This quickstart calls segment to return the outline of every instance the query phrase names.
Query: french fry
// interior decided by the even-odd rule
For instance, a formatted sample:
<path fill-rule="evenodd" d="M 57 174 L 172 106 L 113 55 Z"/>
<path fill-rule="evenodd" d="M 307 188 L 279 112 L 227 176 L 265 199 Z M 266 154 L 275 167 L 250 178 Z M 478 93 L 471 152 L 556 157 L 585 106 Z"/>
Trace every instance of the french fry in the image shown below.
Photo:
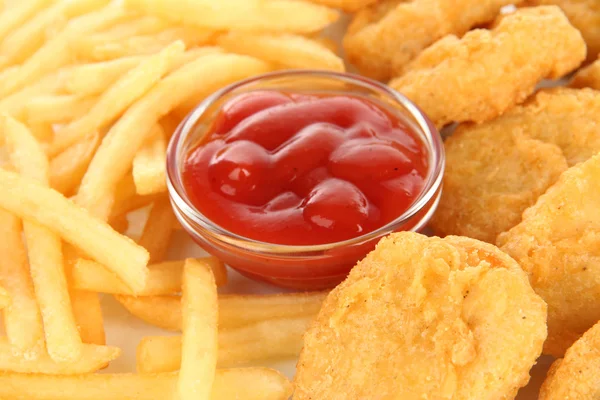
<path fill-rule="evenodd" d="M 106 41 L 103 35 L 98 35 L 81 38 L 76 47 L 81 58 L 98 61 L 103 61 L 135 56 L 153 54 L 159 51 L 165 46 L 175 41 L 181 40 L 188 47 L 198 46 L 208 44 L 215 36 L 214 32 L 207 30 L 200 30 L 196 28 L 177 27 L 155 34 L 138 36 L 120 39 L 116 39 L 112 41 Z"/>
<path fill-rule="evenodd" d="M 150 212 L 141 237 L 137 243 L 147 249 L 150 255 L 150 262 L 154 263 L 162 261 L 167 251 L 171 235 L 173 231 L 171 227 L 175 218 L 168 198 L 163 198 L 158 200 L 154 203 Z"/>
<path fill-rule="evenodd" d="M 158 123 L 155 129 L 156 130 L 146 142 L 138 151 L 133 160 L 132 174 L 136 188 L 136 192 L 141 195 L 146 195 L 167 192 L 166 181 L 166 154 L 167 142 L 165 133 L 162 128 Z"/>
<path fill-rule="evenodd" d="M 26 86 L 27 82 L 37 79 L 44 74 L 55 70 L 69 63 L 71 59 L 70 44 L 74 37 L 108 26 L 125 17 L 126 16 L 121 8 L 108 6 L 101 10 L 84 15 L 70 21 L 61 32 L 48 41 L 37 51 L 10 74 L 1 76 L 0 85 L 0 96 L 4 97 Z M 83 0 L 80 2 L 94 2 L 98 3 L 101 0 Z M 70 3 L 80 3 L 78 1 Z"/>
<path fill-rule="evenodd" d="M 8 34 L 12 32 L 16 28 L 22 25 L 33 16 L 35 15 L 53 2 L 50 0 L 30 0 L 32 1 L 21 2 L 7 9 L 0 14 L 0 41 L 4 40 Z"/>
<path fill-rule="evenodd" d="M 173 2 L 162 0 L 125 0 L 126 5 L 143 12 L 165 18 L 175 23 L 208 28 L 216 30 L 228 30 L 232 29 L 258 31 L 284 31 L 298 33 L 316 32 L 336 21 L 339 15 L 336 11 L 323 6 L 300 1 L 286 0 L 253 1 L 243 0 L 222 0 L 218 2 L 196 1 L 185 1 Z"/>
<path fill-rule="evenodd" d="M 125 57 L 113 60 L 79 65 L 74 67 L 65 84 L 66 90 L 73 94 L 83 96 L 98 95 L 102 93 L 123 75 L 149 57 L 143 56 L 135 56 Z M 190 49 L 183 54 L 174 61 L 171 70 L 173 70 L 205 54 L 222 52 L 221 48 L 206 46 L 204 47 Z"/>
<path fill-rule="evenodd" d="M 320 43 L 300 35 L 286 34 L 265 34 L 245 32 L 231 32 L 220 37 L 217 42 L 221 47 L 232 52 L 251 56 L 289 68 L 310 69 L 322 69 L 343 72 L 345 69 L 343 60 L 338 56 Z"/>
<path fill-rule="evenodd" d="M 315 316 L 320 309 L 322 302 L 327 294 L 323 292 L 281 294 L 273 295 L 219 295 L 219 328 L 234 328 L 270 319 L 289 318 L 307 316 Z M 150 324 L 172 331 L 180 331 L 182 326 L 181 301 L 180 296 L 156 296 L 140 297 L 118 295 L 114 297 L 132 314 Z"/>
<path fill-rule="evenodd" d="M 64 268 L 62 249 L 62 243 L 59 236 L 48 229 L 32 221 L 24 221 L 23 228 L 27 244 L 29 264 L 35 292 L 39 304 L 43 322 L 47 349 L 50 356 L 53 360 L 59 362 L 76 360 L 81 356 L 82 344 L 76 325 L 70 301 Z M 5 138 L 10 150 L 12 163 L 22 174 L 45 185 L 49 183 L 48 172 L 49 168 L 47 159 L 43 150 L 29 131 L 27 127 L 8 116 L 3 116 L 2 122 Z"/>
<path fill-rule="evenodd" d="M 182 287 L 183 333 L 181 340 L 181 362 L 178 385 L 178 398 L 184 400 L 207 400 L 211 399 L 211 393 L 216 371 L 217 357 L 217 323 L 218 319 L 217 288 L 210 267 L 200 260 L 187 259 L 184 264 Z"/>
<path fill-rule="evenodd" d="M 76 95 L 47 95 L 45 96 L 39 96 L 32 99 L 26 105 L 27 120 L 31 123 L 42 123 L 47 124 L 64 123 L 80 117 L 88 111 L 98 100 L 94 97 L 84 97 Z"/>
<path fill-rule="evenodd" d="M 178 373 L 150 374 L 92 374 L 55 376 L 35 374 L 2 373 L 0 377 L 0 398 L 7 400 L 115 400 L 145 400 L 170 399 L 177 390 Z M 216 400 L 242 399 L 247 400 L 287 400 L 292 393 L 292 386 L 288 379 L 273 369 L 255 367 L 217 370 L 212 388 L 211 399 Z"/>
<path fill-rule="evenodd" d="M 94 34 L 94 36 L 104 42 L 125 39 L 134 36 L 156 33 L 168 29 L 172 25 L 163 19 L 152 16 L 142 16 L 135 19 L 113 26 L 105 31 Z"/>
<path fill-rule="evenodd" d="M 152 128 L 161 118 L 187 99 L 192 97 L 196 94 L 210 92 L 226 83 L 269 70 L 269 65 L 257 59 L 245 56 L 226 54 L 207 54 L 175 71 L 162 80 L 126 111 L 124 115 L 112 126 L 95 155 L 83 179 L 77 198 L 79 204 L 91 209 L 97 206 L 98 200 L 103 194 L 113 192 L 117 184 L 128 172 L 136 153 L 151 132 Z M 130 134 L 136 132 L 135 136 Z"/>
<path fill-rule="evenodd" d="M 53 128 L 51 124 L 41 123 L 30 123 L 28 124 L 28 128 L 30 132 L 38 142 L 48 142 L 52 140 L 54 135 Z"/>
<path fill-rule="evenodd" d="M 303 336 L 312 321 L 312 317 L 298 317 L 294 318 L 267 320 L 242 327 L 230 329 L 220 329 L 218 336 L 218 367 L 230 367 L 268 360 L 290 358 L 297 357 L 302 349 L 303 341 Z M 182 350 L 182 336 L 158 336 L 156 337 L 146 337 L 141 340 L 137 350 L 137 372 L 142 373 L 170 372 L 178 370 L 181 362 Z"/>
<path fill-rule="evenodd" d="M 0 190 L 6 195 L 0 196 L 0 206 L 24 219 L 36 221 L 40 224 L 58 233 L 62 238 L 114 272 L 135 291 L 143 289 L 148 272 L 146 265 L 149 257 L 148 252 L 128 238 L 115 232 L 108 224 L 99 221 L 54 190 L 47 188 L 32 180 L 8 171 L 0 169 Z"/>
<path fill-rule="evenodd" d="M 104 345 L 106 342 L 102 311 L 98 294 L 93 292 L 78 290 L 71 290 L 71 295 L 73 307 L 73 311 L 75 316 L 82 341 L 89 344 Z"/>
<path fill-rule="evenodd" d="M 160 198 L 165 196 L 163 195 L 138 195 L 136 192 L 136 188 L 133 179 L 132 173 L 127 173 L 119 182 L 115 191 L 115 198 L 112 211 L 111 209 L 111 219 L 121 216 L 129 212 L 149 205 Z"/>
<path fill-rule="evenodd" d="M 94 292 L 116 294 L 133 295 L 131 289 L 121 282 L 116 276 L 101 265 L 95 262 L 88 260 L 79 259 L 73 268 L 72 273 L 72 284 L 75 288 Z M 173 294 L 181 292 L 181 280 L 184 261 L 170 261 L 148 265 L 149 273 L 145 288 L 137 293 L 138 296 L 151 296 Z M 197 260 L 208 265 L 212 270 L 217 286 L 224 286 L 227 282 L 227 272 L 223 263 L 215 257 L 208 257 Z"/>
<path fill-rule="evenodd" d="M 73 195 L 82 178 L 85 173 L 94 154 L 100 143 L 100 135 L 95 133 L 74 144 L 58 155 L 50 161 L 50 186 L 64 195 L 69 196 Z"/>
<path fill-rule="evenodd" d="M 11 302 L 11 299 L 9 293 L 4 288 L 0 286 L 0 309 L 3 309 L 9 306 Z"/>
<path fill-rule="evenodd" d="M 307 0 L 316 4 L 320 4 L 326 6 L 340 9 L 347 12 L 355 12 L 368 5 L 376 2 L 378 0 Z"/>
<path fill-rule="evenodd" d="M 33 17 L 19 25 L 19 27 L 4 38 L 0 45 L 0 67 L 4 67 L 21 63 L 34 53 L 43 43 L 47 30 L 54 26 L 59 28 L 63 26 L 66 17 L 73 17 L 79 15 L 84 14 L 107 4 L 109 0 L 55 1 L 41 1 L 37 8 L 34 9 L 35 14 L 31 14 Z M 22 3 L 23 5 L 34 2 L 27 1 Z"/>
<path fill-rule="evenodd" d="M 169 69 L 172 60 L 184 51 L 184 44 L 178 41 L 171 44 L 158 53 L 132 69 L 108 89 L 103 94 L 89 112 L 80 118 L 72 122 L 58 132 L 55 140 L 50 149 L 50 154 L 55 155 L 84 137 L 102 128 L 116 118 L 133 103 L 147 92 Z"/>
<path fill-rule="evenodd" d="M 82 346 L 82 354 L 80 358 L 68 363 L 58 363 L 51 359 L 47 354 L 41 353 L 35 358 L 21 356 L 13 354 L 10 344 L 6 338 L 0 337 L 0 371 L 7 371 L 31 374 L 29 373 L 55 374 L 61 375 L 70 374 L 80 374 L 93 372 L 103 368 L 111 361 L 115 360 L 121 353 L 120 349 L 115 347 L 91 345 L 87 344 Z"/>
<path fill-rule="evenodd" d="M 126 232 L 129 227 L 129 222 L 127 216 L 128 215 L 120 215 L 120 216 L 110 219 L 109 222 L 110 226 L 116 231 L 123 234 Z M 85 260 L 88 261 L 90 260 Z"/>
<path fill-rule="evenodd" d="M 10 343 L 20 354 L 33 353 L 43 345 L 44 333 L 40 311 L 35 296 L 28 265 L 26 250 L 22 238 L 22 228 L 20 219 L 4 210 L 0 210 L 0 255 L 0 282 L 8 292 L 11 299 L 10 305 L 2 310 L 4 317 L 4 322 L 7 338 Z"/>

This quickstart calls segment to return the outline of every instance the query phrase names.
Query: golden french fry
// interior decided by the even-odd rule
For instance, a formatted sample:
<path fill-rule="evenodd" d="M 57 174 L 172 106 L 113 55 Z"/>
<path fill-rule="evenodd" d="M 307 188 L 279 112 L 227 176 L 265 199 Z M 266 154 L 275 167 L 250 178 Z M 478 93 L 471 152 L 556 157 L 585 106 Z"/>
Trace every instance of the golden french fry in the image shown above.
<path fill-rule="evenodd" d="M 0 282 L 8 292 L 11 299 L 11 304 L 2 310 L 4 317 L 4 322 L 7 339 L 18 352 L 24 354 L 33 352 L 42 347 L 44 334 L 41 316 L 35 296 L 28 265 L 26 250 L 22 238 L 20 218 L 0 209 L 0 266 Z"/>
<path fill-rule="evenodd" d="M 345 69 L 343 60 L 337 55 L 319 43 L 301 35 L 285 34 L 265 34 L 245 32 L 231 32 L 220 37 L 216 43 L 230 52 L 248 55 L 289 68 L 310 69 L 322 69 L 343 72 Z"/>
<path fill-rule="evenodd" d="M 123 234 L 126 232 L 129 227 L 129 222 L 127 216 L 128 215 L 120 215 L 120 216 L 110 219 L 109 222 L 110 226 L 116 231 Z M 90 260 L 85 260 L 88 261 Z"/>
<path fill-rule="evenodd" d="M 165 46 L 175 41 L 181 40 L 188 47 L 199 46 L 207 44 L 216 36 L 212 31 L 186 27 L 176 27 L 156 34 L 137 36 L 106 41 L 103 34 L 80 38 L 76 47 L 81 58 L 98 61 L 103 61 L 135 56 L 153 54 L 159 51 Z"/>
<path fill-rule="evenodd" d="M 165 197 L 164 194 L 158 195 L 137 195 L 132 173 L 129 172 L 120 180 L 115 191 L 115 197 L 110 218 L 113 219 L 126 214 L 131 211 L 148 206 L 160 198 Z"/>
<path fill-rule="evenodd" d="M 106 0 L 58 1 L 49 0 L 36 2 L 28 1 L 21 2 L 24 6 L 29 3 L 34 12 L 28 20 L 23 19 L 19 25 L 14 25 L 19 27 L 6 36 L 0 44 L 0 67 L 5 67 L 10 65 L 22 63 L 30 56 L 42 45 L 48 31 L 51 27 L 60 28 L 64 25 L 65 18 L 72 17 L 86 13 L 105 5 L 110 1 Z M 36 8 L 33 3 L 40 3 Z"/>
<path fill-rule="evenodd" d="M 102 128 L 116 118 L 133 103 L 142 96 L 169 70 L 172 60 L 184 51 L 184 44 L 178 41 L 171 44 L 158 53 L 132 69 L 114 84 L 107 89 L 87 114 L 69 124 L 58 132 L 50 150 L 50 154 L 54 155 L 60 152 L 77 141 Z"/>
<path fill-rule="evenodd" d="M 77 323 L 82 341 L 89 344 L 104 345 L 106 341 L 104 328 L 102 311 L 98 294 L 93 292 L 74 289 L 70 291 L 72 300 L 73 310 Z"/>
<path fill-rule="evenodd" d="M 293 358 L 298 356 L 302 348 L 303 342 L 303 336 L 312 321 L 312 317 L 289 318 L 268 320 L 237 328 L 229 329 L 220 329 L 218 336 L 218 367 L 228 367 L 275 359 Z M 157 337 L 146 337 L 141 340 L 137 350 L 137 371 L 142 373 L 178 371 L 181 362 L 182 350 L 182 336 L 159 336 Z"/>
<path fill-rule="evenodd" d="M 109 225 L 96 219 L 59 193 L 32 180 L 8 171 L 0 169 L 0 191 L 6 195 L 0 196 L 0 206 L 24 219 L 35 221 L 59 234 L 62 238 L 114 272 L 135 291 L 143 289 L 148 271 L 146 266 L 149 258 L 148 252 L 128 238 L 115 232 Z"/>
<path fill-rule="evenodd" d="M 118 7 L 113 7 L 107 6 L 102 10 L 81 16 L 68 22 L 65 29 L 44 44 L 44 45 L 10 74 L 1 76 L 0 85 L 0 95 L 4 97 L 18 90 L 27 85 L 27 83 L 38 78 L 44 74 L 55 70 L 67 64 L 71 61 L 70 43 L 74 37 L 108 26 L 125 17 L 123 10 Z M 83 2 L 88 1 L 92 1 L 99 2 L 99 0 L 83 0 Z"/>
<path fill-rule="evenodd" d="M 113 192 L 117 184 L 128 172 L 136 153 L 151 132 L 152 128 L 161 118 L 187 99 L 199 93 L 211 92 L 224 84 L 252 75 L 268 71 L 269 65 L 257 59 L 241 55 L 223 54 L 207 54 L 173 72 L 152 88 L 147 94 L 132 105 L 110 130 L 97 151 L 83 179 L 77 198 L 78 203 L 91 210 L 98 206 L 98 201 L 104 194 Z M 135 136 L 130 134 L 136 132 Z"/>
<path fill-rule="evenodd" d="M 30 123 L 28 124 L 28 128 L 30 132 L 35 138 L 39 142 L 48 142 L 52 140 L 54 135 L 54 131 L 51 124 L 41 123 Z"/>
<path fill-rule="evenodd" d="M 267 295 L 219 295 L 219 328 L 233 328 L 271 319 L 300 317 L 305 316 L 316 316 L 327 293 L 323 292 L 302 293 Z M 114 297 L 132 314 L 150 324 L 172 331 L 180 331 L 182 326 L 181 297 L 177 296 L 157 296 L 139 297 L 120 295 Z"/>
<path fill-rule="evenodd" d="M 98 99 L 94 97 L 84 97 L 76 95 L 47 95 L 36 97 L 30 100 L 26 106 L 27 120 L 31 123 L 39 123 L 50 124 L 67 122 L 80 117 L 88 111 L 96 103 Z"/>
<path fill-rule="evenodd" d="M 298 33 L 316 32 L 336 21 L 339 15 L 336 11 L 326 7 L 301 1 L 287 0 L 252 1 L 246 0 L 222 0 L 217 2 L 197 1 L 182 1 L 174 2 L 163 0 L 125 0 L 127 6 L 149 14 L 165 18 L 173 22 L 219 30 L 228 30 L 232 29 L 258 31 L 284 31 Z"/>
<path fill-rule="evenodd" d="M 334 8 L 337 8 L 347 12 L 355 12 L 364 7 L 368 5 L 376 2 L 378 0 L 307 0 L 310 2 Z"/>
<path fill-rule="evenodd" d="M 35 374 L 2 373 L 0 377 L 0 398 L 7 400 L 133 400 L 145 400 L 170 399 L 177 390 L 178 373 L 150 374 L 92 374 L 55 376 Z M 217 370 L 214 380 L 211 396 L 212 400 L 242 399 L 247 400 L 287 400 L 292 393 L 292 386 L 288 379 L 277 371 L 266 368 L 254 367 Z"/>
<path fill-rule="evenodd" d="M 50 0 L 29 0 L 31 1 L 20 2 L 12 7 L 9 8 L 0 14 L 0 41 L 4 39 L 10 33 L 16 28 L 23 25 L 27 21 L 31 19 L 31 18 L 53 2 Z"/>
<path fill-rule="evenodd" d="M 51 359 L 47 354 L 41 353 L 35 358 L 16 355 L 12 352 L 11 345 L 6 338 L 0 337 L 0 371 L 6 371 L 22 373 L 31 373 L 54 374 L 62 375 L 69 374 L 80 374 L 93 372 L 103 368 L 111 361 L 115 360 L 121 353 L 120 348 L 87 344 L 82 346 L 82 353 L 80 358 L 68 363 L 58 363 Z"/>
<path fill-rule="evenodd" d="M 50 161 L 50 186 L 64 195 L 69 196 L 73 195 L 83 176 L 94 154 L 100 143 L 100 135 L 95 133 L 74 144 L 58 155 Z"/>
<path fill-rule="evenodd" d="M 200 260 L 187 259 L 184 264 L 182 283 L 182 289 L 183 333 L 181 339 L 181 362 L 178 385 L 178 398 L 184 400 L 210 400 L 212 389 L 215 376 L 217 360 L 217 323 L 218 319 L 217 288 L 210 267 Z"/>
<path fill-rule="evenodd" d="M 152 16 L 142 16 L 135 19 L 122 23 L 116 25 L 102 32 L 94 34 L 94 37 L 99 39 L 103 42 L 124 39 L 134 36 L 157 33 L 165 30 L 173 26 L 163 19 Z"/>
<path fill-rule="evenodd" d="M 9 306 L 11 302 L 11 299 L 9 293 L 4 288 L 0 286 L 0 309 L 3 309 Z"/>
<path fill-rule="evenodd" d="M 35 291 L 42 317 L 48 353 L 54 361 L 73 361 L 81 357 L 82 343 L 77 328 L 71 305 L 65 273 L 62 251 L 62 243 L 58 235 L 33 221 L 26 220 L 23 224 L 23 228 L 27 244 L 29 265 Z M 43 185 L 49 185 L 49 167 L 47 158 L 44 151 L 36 140 L 26 127 L 9 116 L 4 116 L 2 120 L 3 130 L 9 149 L 13 165 L 25 176 L 38 181 Z"/>
<path fill-rule="evenodd" d="M 156 124 L 156 131 L 137 152 L 133 160 L 132 174 L 136 188 L 136 192 L 141 195 L 146 195 L 167 192 L 166 179 L 166 153 L 167 143 L 166 136 L 160 124 Z"/>
<path fill-rule="evenodd" d="M 133 292 L 112 273 L 102 266 L 94 261 L 79 259 L 73 268 L 72 273 L 72 285 L 77 289 L 103 293 L 133 295 Z M 148 266 L 149 272 L 146 287 L 137 293 L 138 296 L 151 296 L 173 294 L 181 292 L 181 280 L 184 261 L 169 261 L 156 264 L 152 264 Z M 217 286 L 224 286 L 227 282 L 227 272 L 223 263 L 215 257 L 208 257 L 197 260 L 208 265 L 212 270 Z"/>
<path fill-rule="evenodd" d="M 141 237 L 137 243 L 147 249 L 150 255 L 150 262 L 154 263 L 162 261 L 167 251 L 171 235 L 173 231 L 171 227 L 175 218 L 168 198 L 161 198 L 154 203 L 150 212 Z"/>

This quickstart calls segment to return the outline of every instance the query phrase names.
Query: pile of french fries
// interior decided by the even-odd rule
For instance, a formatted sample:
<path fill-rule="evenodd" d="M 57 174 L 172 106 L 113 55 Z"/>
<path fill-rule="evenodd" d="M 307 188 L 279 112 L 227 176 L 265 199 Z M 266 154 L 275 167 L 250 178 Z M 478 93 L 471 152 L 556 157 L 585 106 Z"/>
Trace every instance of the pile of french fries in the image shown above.
<path fill-rule="evenodd" d="M 6 0 L 0 15 L 0 301 L 6 333 L 0 340 L 0 399 L 288 399 L 292 384 L 276 371 L 251 365 L 263 359 L 298 355 L 303 333 L 319 308 L 325 293 L 260 296 L 218 295 L 217 288 L 228 281 L 224 264 L 213 258 L 165 261 L 172 231 L 179 228 L 167 198 L 165 163 L 167 142 L 184 115 L 210 93 L 240 79 L 283 68 L 313 68 L 344 71 L 344 63 L 328 41 L 318 35 L 339 16 L 332 7 L 353 10 L 372 0 L 64 0 Z M 147 337 L 138 345 L 137 374 L 96 374 L 120 355 L 120 349 L 106 345 L 99 293 L 115 296 L 132 314 L 153 325 L 183 333 L 177 337 Z M 127 236 L 129 212 L 149 208 L 142 235 L 134 240 Z"/>

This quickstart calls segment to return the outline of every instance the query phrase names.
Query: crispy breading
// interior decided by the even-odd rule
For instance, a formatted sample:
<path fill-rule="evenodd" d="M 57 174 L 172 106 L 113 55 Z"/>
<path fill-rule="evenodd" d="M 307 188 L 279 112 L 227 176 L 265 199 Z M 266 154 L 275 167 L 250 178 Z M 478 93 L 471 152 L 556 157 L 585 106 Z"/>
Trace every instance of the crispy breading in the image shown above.
<path fill-rule="evenodd" d="M 546 379 L 540 390 L 539 400 L 597 400 L 600 396 L 600 322 L 589 330 L 566 351 L 565 357 L 554 362 L 549 371 Z"/>
<path fill-rule="evenodd" d="M 571 82 L 569 86 L 576 88 L 581 88 L 588 87 L 596 90 L 600 90 L 600 57 L 598 60 L 586 67 L 578 71 Z"/>
<path fill-rule="evenodd" d="M 338 400 L 368 399 L 375 400 L 435 399 L 480 400 L 513 399 L 519 389 L 528 382 L 530 369 L 539 355 L 546 335 L 546 304 L 532 291 L 525 274 L 515 261 L 492 245 L 462 237 L 432 238 L 409 232 L 391 234 L 380 241 L 376 248 L 351 271 L 348 278 L 328 296 L 316 320 L 305 336 L 304 346 L 297 367 L 295 400 L 319 399 Z"/>
<path fill-rule="evenodd" d="M 515 107 L 499 118 L 480 125 L 468 124 L 461 125 L 445 143 L 446 157 L 446 167 L 442 197 L 438 209 L 431 222 L 434 232 L 439 235 L 463 235 L 494 243 L 498 234 L 509 229 L 520 222 L 523 211 L 535 203 L 538 197 L 557 181 L 561 173 L 571 166 L 587 159 L 600 151 L 600 92 L 587 89 L 573 89 L 559 88 L 540 91 L 523 105 Z"/>
<path fill-rule="evenodd" d="M 495 118 L 511 107 L 524 101 L 534 90 L 537 83 L 544 78 L 551 79 L 560 78 L 580 65 L 585 58 L 585 43 L 579 32 L 570 24 L 562 11 L 556 5 L 542 7 L 524 8 L 502 18 L 492 30 L 477 29 L 469 32 L 461 40 L 454 36 L 447 36 L 424 51 L 411 65 L 407 73 L 391 82 L 390 86 L 408 97 L 424 110 L 438 127 L 454 122 L 464 122 L 471 121 L 479 123 Z"/>
<path fill-rule="evenodd" d="M 555 356 L 562 356 L 568 347 L 600 319 L 600 309 L 598 302 L 600 298 L 600 154 L 582 163 L 578 164 L 564 172 L 557 183 L 547 190 L 534 205 L 524 212 L 522 222 L 498 237 L 498 246 L 514 258 L 528 274 L 532 287 L 548 303 L 548 340 L 544 346 L 544 351 Z"/>
<path fill-rule="evenodd" d="M 362 74 L 381 80 L 386 80 L 402 74 L 406 65 L 428 46 L 449 33 L 461 36 L 474 26 L 493 20 L 504 5 L 520 3 L 524 0 L 383 0 L 359 11 L 354 17 L 344 40 L 344 46 L 349 61 L 356 66 Z"/>
<path fill-rule="evenodd" d="M 526 0 L 525 4 L 530 6 L 549 5 L 555 5 L 560 7 L 568 17 L 570 21 L 582 34 L 586 42 L 588 50 L 588 61 L 595 60 L 600 53 L 600 1 L 596 0 Z"/>

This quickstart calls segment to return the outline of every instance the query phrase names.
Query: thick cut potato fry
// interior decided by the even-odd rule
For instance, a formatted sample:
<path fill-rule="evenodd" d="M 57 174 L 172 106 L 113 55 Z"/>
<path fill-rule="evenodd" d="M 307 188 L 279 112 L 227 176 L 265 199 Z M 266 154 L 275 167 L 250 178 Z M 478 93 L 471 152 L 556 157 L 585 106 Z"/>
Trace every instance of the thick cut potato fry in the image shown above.
<path fill-rule="evenodd" d="M 81 58 L 98 61 L 103 61 L 140 55 L 154 54 L 172 42 L 180 40 L 188 47 L 200 46 L 210 43 L 216 35 L 213 31 L 187 27 L 176 27 L 156 34 L 150 35 L 137 36 L 110 41 L 106 41 L 101 34 L 82 38 L 78 41 L 77 48 Z"/>
<path fill-rule="evenodd" d="M 171 399 L 177 388 L 178 375 L 174 373 L 154 374 L 92 374 L 61 376 L 52 376 L 37 374 L 0 373 L 0 397 L 4 400 L 115 400 L 144 400 Z M 287 400 L 292 393 L 292 386 L 288 379 L 277 371 L 260 367 L 217 370 L 210 399 L 215 400 Z"/>
<path fill-rule="evenodd" d="M 11 299 L 9 293 L 4 288 L 0 286 L 0 309 L 3 309 L 9 306 L 11 302 Z"/>
<path fill-rule="evenodd" d="M 183 329 L 182 342 L 182 353 L 178 387 L 178 398 L 184 400 L 210 400 L 215 375 L 217 360 L 217 323 L 218 319 L 217 288 L 210 267 L 200 260 L 186 259 L 184 266 L 182 288 Z"/>
<path fill-rule="evenodd" d="M 36 221 L 59 234 L 62 238 L 114 272 L 135 291 L 143 289 L 148 271 L 146 266 L 149 258 L 148 252 L 128 238 L 115 232 L 108 224 L 99 221 L 54 190 L 45 187 L 28 178 L 21 177 L 14 173 L 0 169 L 0 189 L 4 195 L 0 197 L 0 206 L 24 219 Z"/>
<path fill-rule="evenodd" d="M 4 67 L 21 63 L 34 53 L 43 43 L 46 36 L 46 32 L 52 27 L 59 28 L 63 26 L 65 18 L 81 15 L 108 4 L 110 0 L 93 0 L 71 1 L 61 0 L 59 1 L 42 1 L 40 7 L 34 10 L 35 15 L 27 21 L 23 20 L 19 27 L 7 36 L 4 39 L 0 44 L 0 67 Z M 29 1 L 24 1 L 23 5 L 35 2 Z M 46 8 L 44 6 L 53 4 Z"/>
<path fill-rule="evenodd" d="M 79 259 L 76 263 L 72 271 L 72 284 L 75 288 L 94 292 L 116 294 L 133 295 L 131 289 L 117 278 L 115 274 L 109 271 L 103 266 L 95 262 L 89 260 Z M 138 296 L 150 296 L 174 294 L 181 292 L 181 280 L 184 261 L 168 261 L 148 266 L 149 273 L 145 288 L 137 293 Z M 227 272 L 223 263 L 218 259 L 214 257 L 206 257 L 198 260 L 208 265 L 212 270 L 217 286 L 224 286 L 227 282 Z"/>
<path fill-rule="evenodd" d="M 28 265 L 26 250 L 22 238 L 21 221 L 15 216 L 3 210 L 0 210 L 0 252 L 0 283 L 8 292 L 11 299 L 11 304 L 3 310 L 5 330 L 9 343 L 20 353 L 25 353 L 33 352 L 40 348 L 43 343 L 44 334 L 41 316 L 35 296 Z"/>
<path fill-rule="evenodd" d="M 132 173 L 137 193 L 141 195 L 146 195 L 167 192 L 166 179 L 166 159 L 167 139 L 161 125 L 157 124 L 155 129 L 156 131 L 138 151 L 135 156 L 133 162 Z"/>
<path fill-rule="evenodd" d="M 50 161 L 50 186 L 61 193 L 66 196 L 70 196 L 74 194 L 76 189 L 85 173 L 94 154 L 100 143 L 100 135 L 95 133 L 74 144 L 58 155 Z"/>
<path fill-rule="evenodd" d="M 233 328 L 271 319 L 300 317 L 305 316 L 313 316 L 317 314 L 327 293 L 322 292 L 284 294 L 270 295 L 219 295 L 219 328 Z M 116 299 L 130 312 L 147 323 L 172 331 L 180 331 L 182 326 L 181 301 L 180 296 L 159 296 L 139 297 L 116 295 Z"/>
<path fill-rule="evenodd" d="M 220 37 L 217 42 L 221 46 L 235 53 L 248 55 L 281 65 L 287 68 L 314 69 L 322 69 L 342 72 L 346 69 L 341 58 L 319 43 L 303 36 L 288 34 L 255 34 L 244 32 L 231 32 Z"/>
<path fill-rule="evenodd" d="M 86 136 L 102 128 L 111 122 L 127 109 L 134 102 L 141 97 L 167 73 L 173 60 L 184 51 L 184 43 L 177 41 L 168 46 L 158 53 L 132 69 L 114 84 L 107 89 L 90 111 L 79 119 L 72 122 L 57 133 L 55 142 L 51 145 L 50 154 L 54 155 Z"/>
<path fill-rule="evenodd" d="M 93 97 L 83 97 L 76 95 L 48 95 L 46 96 L 38 96 L 29 101 L 26 107 L 27 119 L 30 123 L 42 123 L 49 124 L 69 122 L 74 119 L 79 118 L 89 110 L 97 102 L 97 98 Z"/>
<path fill-rule="evenodd" d="M 268 320 L 238 328 L 228 329 L 220 329 L 218 337 L 218 367 L 224 367 L 242 365 L 265 360 L 292 358 L 299 356 L 302 346 L 302 338 L 314 317 L 296 317 L 298 318 Z M 163 372 L 175 371 L 179 369 L 182 353 L 182 341 L 180 336 L 163 337 L 147 337 L 142 339 L 137 350 L 137 369 L 140 373 Z"/>
<path fill-rule="evenodd" d="M 154 263 L 162 261 L 166 253 L 173 230 L 171 228 L 176 218 L 173 213 L 170 202 L 168 198 L 161 198 L 154 203 L 150 212 L 140 239 L 138 243 L 146 249 L 150 255 L 150 262 Z"/>
<path fill-rule="evenodd" d="M 301 1 L 287 0 L 252 1 L 221 1 L 217 2 L 197 1 L 179 1 L 175 3 L 163 0 L 126 0 L 127 6 L 153 15 L 163 17 L 176 23 L 209 28 L 217 30 L 228 30 L 232 29 L 258 31 L 284 31 L 298 33 L 308 33 L 318 31 L 337 20 L 339 14 L 335 11 L 326 7 Z"/>
<path fill-rule="evenodd" d="M 22 373 L 30 373 L 55 374 L 61 375 L 70 374 L 80 374 L 93 372 L 103 368 L 111 361 L 115 360 L 119 356 L 121 352 L 119 348 L 106 346 L 100 346 L 87 344 L 82 347 L 82 353 L 80 358 L 68 363 L 58 363 L 52 360 L 47 354 L 41 353 L 35 358 L 21 356 L 13 354 L 10 343 L 4 338 L 0 337 L 0 371 L 6 371 Z"/>
<path fill-rule="evenodd" d="M 27 244 L 29 265 L 35 292 L 41 311 L 48 353 L 53 360 L 59 362 L 76 360 L 81 356 L 82 344 L 77 328 L 72 310 L 65 273 L 62 250 L 62 243 L 59 236 L 47 228 L 40 225 L 33 221 L 26 220 L 23 224 L 24 232 Z M 9 116 L 5 116 L 2 120 L 3 132 L 11 154 L 12 163 L 23 175 L 36 180 L 43 185 L 49 185 L 49 165 L 44 151 L 26 127 Z"/>
<path fill-rule="evenodd" d="M 10 74 L 2 75 L 0 82 L 0 96 L 6 96 L 18 90 L 27 85 L 27 83 L 38 78 L 44 74 L 57 69 L 67 64 L 71 61 L 70 43 L 74 38 L 86 33 L 108 26 L 122 19 L 126 16 L 121 8 L 108 6 L 101 10 L 80 17 L 69 21 L 65 29 L 48 41 L 37 51 L 17 68 L 12 70 Z"/>
<path fill-rule="evenodd" d="M 251 57 L 228 54 L 207 54 L 173 72 L 152 88 L 148 93 L 129 108 L 108 133 L 96 153 L 83 179 L 77 197 L 79 204 L 83 204 L 89 209 L 96 207 L 100 198 L 107 193 L 111 193 L 117 184 L 128 172 L 136 153 L 151 132 L 152 128 L 161 118 L 186 100 L 200 93 L 212 92 L 216 88 L 239 79 L 268 71 L 270 67 L 267 63 Z M 135 136 L 130 134 L 136 132 Z"/>

